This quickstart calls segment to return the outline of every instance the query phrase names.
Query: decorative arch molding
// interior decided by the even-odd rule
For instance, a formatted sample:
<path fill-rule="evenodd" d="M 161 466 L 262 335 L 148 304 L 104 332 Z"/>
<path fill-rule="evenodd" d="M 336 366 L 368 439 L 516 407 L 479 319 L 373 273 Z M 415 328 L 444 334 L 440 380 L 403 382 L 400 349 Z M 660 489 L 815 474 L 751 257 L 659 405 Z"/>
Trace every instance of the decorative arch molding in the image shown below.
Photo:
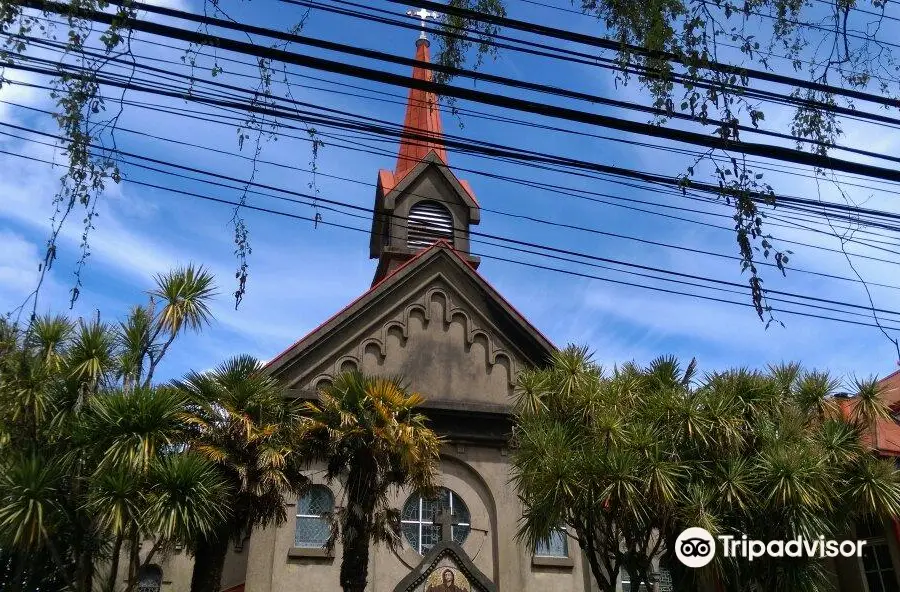
<path fill-rule="evenodd" d="M 426 330 L 436 320 L 447 330 L 455 323 L 461 324 L 464 341 L 462 345 L 468 353 L 476 342 L 485 349 L 485 364 L 487 373 L 491 374 L 499 367 L 505 374 L 506 385 L 511 390 L 515 385 L 515 378 L 520 366 L 519 358 L 488 325 L 477 318 L 476 308 L 464 298 L 445 286 L 433 284 L 361 336 L 354 345 L 322 364 L 316 366 L 312 372 L 300 375 L 288 384 L 288 388 L 314 389 L 322 380 L 331 380 L 341 372 L 342 365 L 351 363 L 360 369 L 367 352 L 376 352 L 380 364 L 388 356 L 388 345 L 393 334 L 400 338 L 400 346 L 405 349 L 409 338 L 412 317 L 418 317 Z M 434 310 L 433 304 L 440 305 L 440 313 Z"/>
<path fill-rule="evenodd" d="M 488 551 L 492 554 L 492 562 L 494 569 L 494 582 L 499 584 L 499 575 L 500 571 L 499 560 L 499 540 L 496 534 L 499 529 L 499 518 L 497 506 L 491 487 L 483 475 L 463 458 L 453 453 L 448 448 L 440 452 L 440 463 L 449 462 L 460 469 L 477 487 L 472 487 L 481 498 L 487 510 L 489 527 L 494 534 L 491 538 L 491 547 Z"/>

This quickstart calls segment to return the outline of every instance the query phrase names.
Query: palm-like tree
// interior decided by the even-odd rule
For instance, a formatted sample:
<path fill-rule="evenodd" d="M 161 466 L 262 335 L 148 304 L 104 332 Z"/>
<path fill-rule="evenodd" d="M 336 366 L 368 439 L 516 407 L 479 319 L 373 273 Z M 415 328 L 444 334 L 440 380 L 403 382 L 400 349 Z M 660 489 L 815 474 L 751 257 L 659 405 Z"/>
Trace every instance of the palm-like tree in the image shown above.
<path fill-rule="evenodd" d="M 744 534 L 758 540 L 785 540 L 801 535 L 809 538 L 846 536 L 853 520 L 900 515 L 900 476 L 891 462 L 876 457 L 863 435 L 885 411 L 872 380 L 856 384 L 860 395 L 850 410 L 843 413 L 834 396 L 840 384 L 825 373 L 803 371 L 799 365 L 781 365 L 760 373 L 741 369 L 693 378 L 694 363 L 682 372 L 675 358 L 659 358 L 644 369 L 628 363 L 605 375 L 584 349 L 571 347 L 556 354 L 548 368 L 526 372 L 521 376 L 517 403 L 516 450 L 513 460 L 514 482 L 526 506 L 520 534 L 531 545 L 564 524 L 576 535 L 601 590 L 614 590 L 617 571 L 629 572 L 633 581 L 652 582 L 652 556 L 666 556 L 679 590 L 693 590 L 715 581 L 726 589 L 809 590 L 827 589 L 820 561 L 736 561 L 719 556 L 703 570 L 682 570 L 673 553 L 675 537 L 688 526 L 700 526 L 715 534 Z"/>
<path fill-rule="evenodd" d="M 192 451 L 202 456 L 215 465 L 231 487 L 228 514 L 207 534 L 194 542 L 195 561 L 191 587 L 192 592 L 218 592 L 229 541 L 239 542 L 256 527 L 282 523 L 287 519 L 284 495 L 300 496 L 305 490 L 308 480 L 303 474 L 304 460 L 300 455 L 296 440 L 299 415 L 296 403 L 284 397 L 277 381 L 264 373 L 262 363 L 250 356 L 238 356 L 227 361 L 211 372 L 190 374 L 174 384 L 191 402 L 189 445 Z"/>
<path fill-rule="evenodd" d="M 189 431 L 187 401 L 179 392 L 152 386 L 152 373 L 177 336 L 187 328 L 198 329 L 208 320 L 208 301 L 214 291 L 211 276 L 201 268 L 188 266 L 157 277 L 150 304 L 137 308 L 115 329 L 97 318 L 73 321 L 62 316 L 39 317 L 22 330 L 5 322 L 0 329 L 0 543 L 11 579 L 4 582 L 14 589 L 39 580 L 50 590 L 58 584 L 76 592 L 88 592 L 95 587 L 97 568 L 108 561 L 113 565 L 101 587 L 112 590 L 117 580 L 119 558 L 126 542 L 131 588 L 139 566 L 137 547 L 146 538 L 154 539 L 154 550 L 176 543 L 185 544 L 209 531 L 226 509 L 227 486 L 211 462 L 196 454 L 180 454 Z"/>
<path fill-rule="evenodd" d="M 342 482 L 345 493 L 345 508 L 337 520 L 343 551 L 339 583 L 345 592 L 363 592 L 366 586 L 370 546 L 371 542 L 395 545 L 399 536 L 399 511 L 389 505 L 389 492 L 406 486 L 428 494 L 433 488 L 441 441 L 426 424 L 426 418 L 416 410 L 424 400 L 422 396 L 407 392 L 396 379 L 367 376 L 359 372 L 350 372 L 341 375 L 319 394 L 319 401 L 305 403 L 302 436 L 308 457 L 326 465 L 326 480 Z"/>

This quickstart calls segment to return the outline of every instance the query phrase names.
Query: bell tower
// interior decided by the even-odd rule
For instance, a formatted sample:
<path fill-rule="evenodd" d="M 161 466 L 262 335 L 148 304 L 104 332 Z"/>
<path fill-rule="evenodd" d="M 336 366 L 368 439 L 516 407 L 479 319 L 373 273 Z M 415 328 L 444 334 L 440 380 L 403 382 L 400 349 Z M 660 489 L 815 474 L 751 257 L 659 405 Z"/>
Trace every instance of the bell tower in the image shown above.
<path fill-rule="evenodd" d="M 438 98 L 434 93 L 410 87 L 396 166 L 394 170 L 381 170 L 378 175 L 370 243 L 370 257 L 379 259 L 373 285 L 421 251 L 440 241 L 457 251 L 475 268 L 480 260 L 470 254 L 469 228 L 480 221 L 480 207 L 469 184 L 457 178 L 449 167 L 442 129 Z M 415 64 L 412 79 L 430 82 L 434 79 L 430 65 L 430 43 L 423 33 L 416 42 Z"/>

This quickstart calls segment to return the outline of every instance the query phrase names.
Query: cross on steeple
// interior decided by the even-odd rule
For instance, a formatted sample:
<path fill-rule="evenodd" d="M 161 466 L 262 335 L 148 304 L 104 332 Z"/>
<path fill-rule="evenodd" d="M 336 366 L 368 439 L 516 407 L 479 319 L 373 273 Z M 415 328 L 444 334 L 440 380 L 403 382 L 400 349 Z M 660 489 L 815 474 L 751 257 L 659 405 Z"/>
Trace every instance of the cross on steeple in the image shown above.
<path fill-rule="evenodd" d="M 444 508 L 440 508 L 433 520 L 433 524 L 440 526 L 440 541 L 448 541 L 452 540 L 452 527 L 460 523 L 456 516 Z"/>
<path fill-rule="evenodd" d="M 418 17 L 421 22 L 422 30 L 419 39 L 426 39 L 425 31 L 426 19 L 431 18 L 436 20 L 440 16 L 438 12 L 422 8 L 417 11 L 409 10 L 405 13 L 411 17 Z"/>

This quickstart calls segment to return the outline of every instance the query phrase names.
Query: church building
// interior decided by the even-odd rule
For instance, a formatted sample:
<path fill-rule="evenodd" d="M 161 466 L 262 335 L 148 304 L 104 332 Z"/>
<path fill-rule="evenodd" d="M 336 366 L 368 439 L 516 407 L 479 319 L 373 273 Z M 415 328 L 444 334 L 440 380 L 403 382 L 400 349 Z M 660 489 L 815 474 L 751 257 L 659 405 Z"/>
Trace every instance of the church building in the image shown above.
<path fill-rule="evenodd" d="M 517 374 L 522 368 L 545 363 L 555 346 L 478 273 L 479 258 L 470 254 L 470 229 L 480 222 L 480 206 L 473 188 L 451 170 L 443 142 L 438 99 L 431 93 L 410 89 L 395 169 L 378 171 L 369 249 L 377 263 L 371 288 L 271 361 L 266 370 L 283 382 L 288 397 L 310 398 L 342 372 L 355 369 L 371 374 L 402 376 L 410 390 L 423 394 L 431 427 L 446 440 L 440 456 L 438 499 L 424 499 L 410 491 L 400 492 L 393 501 L 401 513 L 402 542 L 396 549 L 372 547 L 367 590 L 374 592 L 583 592 L 597 589 L 575 540 L 563 530 L 531 549 L 515 538 L 523 508 L 510 481 L 511 402 Z M 280 526 L 255 530 L 243 545 L 230 550 L 221 584 L 226 592 L 339 591 L 340 543 L 332 554 L 323 547 L 331 532 L 325 514 L 342 504 L 342 491 L 323 481 L 314 466 L 309 474 L 315 485 L 300 500 L 288 500 L 290 519 Z M 857 534 L 870 542 L 865 558 L 828 565 L 838 590 L 884 592 L 900 589 L 896 570 L 900 529 L 887 523 Z M 189 592 L 192 560 L 183 550 L 143 574 L 139 592 Z M 620 575 L 618 586 L 624 592 L 671 592 L 671 581 L 665 569 L 656 569 L 652 586 L 636 586 Z M 414 78 L 430 81 L 429 42 L 423 35 L 416 43 Z M 900 430 L 892 444 L 900 457 Z"/>
<path fill-rule="evenodd" d="M 374 547 L 369 568 L 369 589 L 375 592 L 449 590 L 584 591 L 590 578 L 572 541 L 561 533 L 536 549 L 528 549 L 514 537 L 523 511 L 510 481 L 508 442 L 511 429 L 511 397 L 519 369 L 544 363 L 554 346 L 478 273 L 479 259 L 470 253 L 469 231 L 480 222 L 480 207 L 472 187 L 448 166 L 437 99 L 432 93 L 410 89 L 396 167 L 378 172 L 369 249 L 377 264 L 370 289 L 269 363 L 267 369 L 285 385 L 288 396 L 311 397 L 340 373 L 354 368 L 370 374 L 401 375 L 411 391 L 422 393 L 431 427 L 447 441 L 440 458 L 438 500 L 423 499 L 412 492 L 401 492 L 394 502 L 402 512 L 402 545 L 398 548 Z M 321 482 L 292 506 L 297 518 L 278 527 L 255 531 L 246 545 L 245 592 L 280 592 L 284 590 L 339 590 L 340 548 L 331 556 L 322 547 L 330 532 L 322 513 L 341 503 L 341 493 Z M 430 80 L 429 41 L 422 36 L 416 43 L 414 78 Z"/>

